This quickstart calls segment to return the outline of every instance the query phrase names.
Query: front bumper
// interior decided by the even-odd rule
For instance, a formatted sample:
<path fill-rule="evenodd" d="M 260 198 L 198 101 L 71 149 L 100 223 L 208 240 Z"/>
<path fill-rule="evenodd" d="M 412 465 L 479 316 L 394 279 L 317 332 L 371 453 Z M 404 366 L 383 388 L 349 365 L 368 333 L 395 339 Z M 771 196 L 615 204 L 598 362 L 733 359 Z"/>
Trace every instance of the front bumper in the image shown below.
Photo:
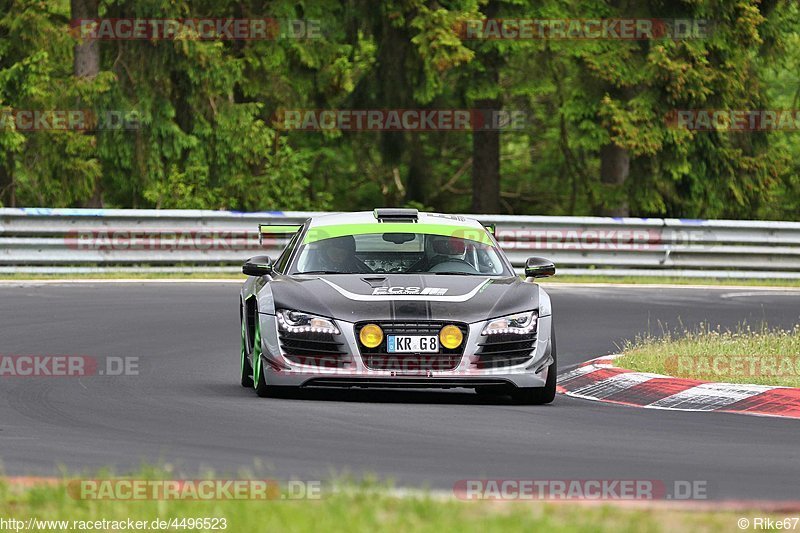
<path fill-rule="evenodd" d="M 552 362 L 551 351 L 551 316 L 539 317 L 538 332 L 531 358 L 522 364 L 495 368 L 476 368 L 473 357 L 478 349 L 484 322 L 469 324 L 464 352 L 458 365 L 453 370 L 374 370 L 367 367 L 361 357 L 355 335 L 354 324 L 337 320 L 344 341 L 345 349 L 350 357 L 350 363 L 342 368 L 328 368 L 317 365 L 298 364 L 284 357 L 278 337 L 277 326 L 274 316 L 261 314 L 260 318 L 262 331 L 263 370 L 268 384 L 278 386 L 305 387 L 446 388 L 469 388 L 483 386 L 544 387 L 548 376 L 548 368 Z"/>

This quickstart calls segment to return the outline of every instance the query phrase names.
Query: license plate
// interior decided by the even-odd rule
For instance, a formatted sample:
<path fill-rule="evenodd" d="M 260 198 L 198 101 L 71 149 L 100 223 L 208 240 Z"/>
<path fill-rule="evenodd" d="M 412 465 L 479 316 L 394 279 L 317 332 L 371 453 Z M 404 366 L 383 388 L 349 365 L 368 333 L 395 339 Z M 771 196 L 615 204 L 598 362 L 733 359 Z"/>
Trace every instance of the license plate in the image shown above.
<path fill-rule="evenodd" d="M 387 338 L 387 350 L 391 353 L 431 353 L 438 352 L 439 348 L 438 340 L 438 336 L 413 336 L 389 335 Z"/>

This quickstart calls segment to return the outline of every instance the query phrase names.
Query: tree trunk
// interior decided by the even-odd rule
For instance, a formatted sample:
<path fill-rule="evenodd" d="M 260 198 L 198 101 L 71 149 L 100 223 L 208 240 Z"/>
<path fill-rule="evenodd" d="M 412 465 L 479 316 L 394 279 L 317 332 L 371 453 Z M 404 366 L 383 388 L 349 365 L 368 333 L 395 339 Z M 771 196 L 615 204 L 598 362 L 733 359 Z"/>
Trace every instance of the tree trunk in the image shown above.
<path fill-rule="evenodd" d="M 0 164 L 0 206 L 9 207 L 16 207 L 15 188 L 14 179 L 12 174 L 8 172 L 7 168 L 4 165 Z"/>
<path fill-rule="evenodd" d="M 472 213 L 485 214 L 499 213 L 500 209 L 500 132 L 496 130 L 480 130 L 473 132 L 472 137 L 473 144 L 472 149 L 473 156 L 472 175 Z M 476 103 L 478 108 L 498 110 L 500 106 L 497 100 L 483 100 Z"/>
<path fill-rule="evenodd" d="M 93 78 L 99 73 L 100 67 L 100 60 L 99 41 L 96 39 L 89 39 L 77 43 L 74 48 L 74 75 L 77 77 L 84 77 Z M 78 21 L 75 19 L 94 19 L 98 18 L 98 6 L 99 0 L 70 0 L 72 21 Z"/>
<path fill-rule="evenodd" d="M 410 156 L 408 170 L 408 174 L 405 187 L 405 197 L 404 199 L 406 203 L 414 201 L 423 204 L 425 203 L 426 192 L 425 185 L 427 181 L 431 179 L 428 162 L 425 156 L 420 132 L 411 133 Z"/>
<path fill-rule="evenodd" d="M 472 212 L 477 213 L 499 213 L 501 208 L 500 199 L 500 130 L 486 130 L 473 131 L 472 138 L 473 145 L 472 150 L 473 162 L 472 171 Z M 479 55 L 481 63 L 485 70 L 484 75 L 491 87 L 499 87 L 499 71 L 503 60 L 495 47 Z M 502 105 L 500 98 L 478 100 L 473 107 L 483 112 L 484 117 L 489 118 L 496 116 Z M 485 17 L 490 19 L 498 16 L 501 3 L 495 0 L 490 0 L 482 10 Z"/>
<path fill-rule="evenodd" d="M 604 189 L 604 199 L 600 214 L 604 216 L 611 216 L 620 217 L 629 216 L 629 207 L 625 190 L 625 184 L 630 172 L 630 156 L 627 150 L 612 143 L 603 146 L 600 151 L 601 164 L 600 173 L 601 183 Z"/>
<path fill-rule="evenodd" d="M 73 73 L 76 78 L 94 78 L 100 72 L 100 56 L 99 41 L 95 39 L 86 39 L 75 44 L 74 49 Z M 99 17 L 98 6 L 99 0 L 70 0 L 71 14 L 72 20 L 79 24 L 79 19 L 95 19 Z M 97 179 L 94 184 L 94 189 L 91 197 L 84 203 L 84 207 L 103 207 L 101 180 Z M 89 131 L 84 135 L 93 135 Z"/>
<path fill-rule="evenodd" d="M 378 107 L 385 107 L 389 109 L 401 109 L 417 107 L 409 96 L 412 90 L 404 67 L 408 62 L 411 36 L 404 30 L 395 26 L 389 19 L 382 16 L 379 31 L 379 51 L 377 67 L 378 91 L 373 102 L 379 102 Z M 380 147 L 381 159 L 384 166 L 391 169 L 394 175 L 394 169 L 399 168 L 408 149 L 407 132 L 401 131 L 382 131 L 380 135 Z M 398 191 L 394 196 L 397 200 L 406 199 L 407 189 Z"/>

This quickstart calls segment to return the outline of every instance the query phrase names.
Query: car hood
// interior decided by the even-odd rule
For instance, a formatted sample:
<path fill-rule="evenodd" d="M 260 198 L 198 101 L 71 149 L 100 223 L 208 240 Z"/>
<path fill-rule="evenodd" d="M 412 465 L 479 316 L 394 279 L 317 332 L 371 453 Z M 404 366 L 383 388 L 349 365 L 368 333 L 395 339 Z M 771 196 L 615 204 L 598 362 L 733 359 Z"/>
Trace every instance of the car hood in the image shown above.
<path fill-rule="evenodd" d="M 364 275 L 348 274 L 344 275 L 320 275 L 278 276 L 270 284 L 276 309 L 294 309 L 351 322 L 370 320 L 442 320 L 472 323 L 504 315 L 538 308 L 538 285 L 524 281 L 516 276 L 504 277 L 400 274 L 376 274 Z"/>

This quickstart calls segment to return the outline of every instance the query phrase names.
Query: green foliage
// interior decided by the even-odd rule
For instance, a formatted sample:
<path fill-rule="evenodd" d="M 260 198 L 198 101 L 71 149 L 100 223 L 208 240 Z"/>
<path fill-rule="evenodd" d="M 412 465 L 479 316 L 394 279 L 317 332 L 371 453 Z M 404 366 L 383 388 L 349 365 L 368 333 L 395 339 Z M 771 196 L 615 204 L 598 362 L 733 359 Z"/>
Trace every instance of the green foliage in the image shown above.
<path fill-rule="evenodd" d="M 790 0 L 697 0 L 681 3 L 652 0 L 625 4 L 608 0 L 456 0 L 446 3 L 417 0 L 318 0 L 313 2 L 292 0 L 100 0 L 99 17 L 181 18 L 192 17 L 304 19 L 320 22 L 320 38 L 233 41 L 177 40 L 100 41 L 100 73 L 92 79 L 76 79 L 72 63 L 77 36 L 69 31 L 70 1 L 0 0 L 0 111 L 85 109 L 99 116 L 110 110 L 136 119 L 135 128 L 28 132 L 0 126 L 0 204 L 21 205 L 237 209 L 368 209 L 381 205 L 411 205 L 446 211 L 470 210 L 473 145 L 469 132 L 328 132 L 279 130 L 273 119 L 281 109 L 394 108 L 462 109 L 490 100 L 526 114 L 526 128 L 501 134 L 501 201 L 504 211 L 520 214 L 597 214 L 610 206 L 628 204 L 631 215 L 652 216 L 798 219 L 800 200 L 800 138 L 796 132 L 694 132 L 671 127 L 666 118 L 677 109 L 797 109 L 800 101 L 800 7 Z M 674 40 L 464 40 L 455 29 L 460 23 L 489 16 L 499 18 L 575 19 L 588 17 L 713 19 L 709 38 Z M 611 143 L 623 148 L 630 157 L 630 175 L 621 187 L 610 187 L 600 180 L 601 148 Z"/>

